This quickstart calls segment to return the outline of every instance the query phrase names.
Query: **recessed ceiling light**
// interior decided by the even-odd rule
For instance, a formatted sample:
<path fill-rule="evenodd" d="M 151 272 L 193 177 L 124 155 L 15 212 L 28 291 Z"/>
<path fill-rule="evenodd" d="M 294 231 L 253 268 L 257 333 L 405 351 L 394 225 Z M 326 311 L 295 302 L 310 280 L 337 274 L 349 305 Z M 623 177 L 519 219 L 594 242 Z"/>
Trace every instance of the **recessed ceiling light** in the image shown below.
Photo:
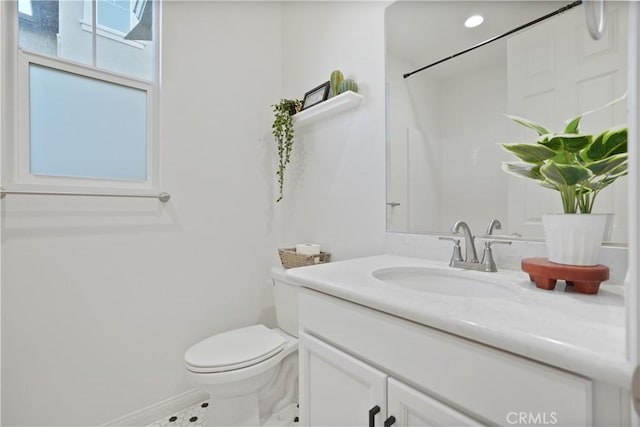
<path fill-rule="evenodd" d="M 470 17 L 464 23 L 465 27 L 469 28 L 473 28 L 478 26 L 482 24 L 484 20 L 485 19 L 481 16 L 479 15 L 475 15 Z"/>

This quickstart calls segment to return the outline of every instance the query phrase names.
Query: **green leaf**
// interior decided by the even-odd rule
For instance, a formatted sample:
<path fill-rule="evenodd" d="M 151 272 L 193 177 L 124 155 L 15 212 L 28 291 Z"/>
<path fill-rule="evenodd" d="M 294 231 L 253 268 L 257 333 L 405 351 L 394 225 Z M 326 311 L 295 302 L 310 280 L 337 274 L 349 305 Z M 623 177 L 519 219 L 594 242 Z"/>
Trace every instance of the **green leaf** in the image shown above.
<path fill-rule="evenodd" d="M 554 135 L 545 142 L 541 142 L 541 145 L 556 151 L 560 150 L 564 150 L 572 153 L 576 153 L 583 149 L 592 143 L 592 135 L 564 134 L 560 134 L 558 135 Z"/>
<path fill-rule="evenodd" d="M 540 181 L 544 179 L 540 172 L 540 166 L 529 163 L 517 162 L 502 162 L 502 170 L 506 172 L 521 178 L 527 178 L 536 180 L 540 180 Z"/>
<path fill-rule="evenodd" d="M 590 181 L 582 185 L 592 190 L 597 190 L 599 191 L 603 189 L 614 182 L 619 178 L 625 176 L 628 172 L 626 168 L 626 164 L 620 166 L 620 168 L 616 168 L 611 174 L 603 176 L 605 177 L 594 181 Z"/>
<path fill-rule="evenodd" d="M 540 135 L 548 134 L 553 133 L 547 129 L 543 126 L 535 123 L 523 118 L 516 116 L 507 115 L 507 117 L 519 124 L 532 129 L 536 131 Z"/>
<path fill-rule="evenodd" d="M 606 175 L 600 176 L 595 180 L 590 182 L 589 184 L 593 183 L 598 184 L 599 188 L 603 188 L 614 182 L 619 178 L 628 175 L 627 163 L 625 163 L 613 169 L 610 173 Z"/>
<path fill-rule="evenodd" d="M 579 133 L 578 129 L 580 121 L 582 117 L 582 115 L 579 116 L 571 120 L 566 126 L 564 132 L 566 134 L 577 134 Z"/>
<path fill-rule="evenodd" d="M 592 135 L 565 134 L 564 134 L 564 135 L 557 136 L 562 139 L 563 143 L 563 147 L 568 151 L 572 153 L 577 153 L 581 150 L 587 146 L 592 143 L 593 137 Z"/>
<path fill-rule="evenodd" d="M 540 172 L 546 180 L 555 185 L 562 186 L 569 186 L 579 184 L 589 179 L 593 174 L 590 170 L 582 166 L 576 165 L 572 165 L 558 164 L 551 162 L 545 164 L 540 168 Z"/>
<path fill-rule="evenodd" d="M 561 164 L 576 164 L 575 158 L 576 156 L 570 153 L 568 153 L 564 151 L 560 151 L 557 155 L 550 159 L 550 162 Z"/>
<path fill-rule="evenodd" d="M 614 181 L 608 182 L 606 182 L 610 180 L 600 180 L 598 181 L 588 182 L 582 185 L 581 186 L 582 192 L 589 192 L 598 191 L 610 184 L 610 183 Z"/>
<path fill-rule="evenodd" d="M 627 126 L 608 130 L 602 133 L 595 138 L 591 145 L 583 149 L 580 153 L 581 158 L 586 161 L 596 161 L 618 154 L 627 152 Z"/>
<path fill-rule="evenodd" d="M 623 153 L 609 157 L 602 160 L 598 161 L 585 165 L 596 176 L 608 174 L 616 170 L 622 166 L 626 169 L 626 165 L 628 161 L 628 153 Z"/>
<path fill-rule="evenodd" d="M 557 186 L 546 181 L 539 181 L 539 183 L 542 187 L 554 190 L 559 191 L 558 187 Z"/>
<path fill-rule="evenodd" d="M 608 173 L 607 178 L 607 179 L 611 178 L 616 179 L 623 176 L 627 175 L 628 171 L 628 162 L 626 162 L 613 169 Z"/>
<path fill-rule="evenodd" d="M 576 194 L 579 195 L 584 194 L 591 193 L 596 189 L 598 189 L 596 187 L 592 186 L 593 182 L 587 182 L 577 187 L 579 188 L 576 189 Z"/>
<path fill-rule="evenodd" d="M 540 137 L 537 141 L 537 143 L 551 150 L 558 152 L 562 151 L 562 141 L 558 139 L 553 140 L 554 136 L 553 134 L 545 134 Z"/>
<path fill-rule="evenodd" d="M 624 93 L 624 94 L 617 98 L 611 101 L 592 110 L 585 112 L 583 112 L 580 116 L 580 117 L 584 117 L 593 113 L 607 108 L 623 100 L 627 97 L 627 92 Z"/>
<path fill-rule="evenodd" d="M 542 145 L 532 144 L 502 144 L 502 147 L 515 155 L 523 161 L 529 163 L 540 163 L 547 159 L 553 157 L 556 153 Z"/>

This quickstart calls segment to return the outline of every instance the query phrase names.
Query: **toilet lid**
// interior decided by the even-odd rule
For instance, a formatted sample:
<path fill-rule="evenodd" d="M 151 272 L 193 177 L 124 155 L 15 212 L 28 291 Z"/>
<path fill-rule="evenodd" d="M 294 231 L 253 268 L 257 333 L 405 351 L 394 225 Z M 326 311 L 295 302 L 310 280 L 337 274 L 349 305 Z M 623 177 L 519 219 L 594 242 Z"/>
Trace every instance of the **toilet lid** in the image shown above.
<path fill-rule="evenodd" d="M 248 327 L 237 329 L 215 335 L 200 342 L 189 349 L 185 354 L 185 362 L 190 370 L 196 372 L 222 372 L 241 368 L 253 365 L 269 358 L 283 349 L 286 342 L 283 336 L 262 325 L 255 325 Z"/>

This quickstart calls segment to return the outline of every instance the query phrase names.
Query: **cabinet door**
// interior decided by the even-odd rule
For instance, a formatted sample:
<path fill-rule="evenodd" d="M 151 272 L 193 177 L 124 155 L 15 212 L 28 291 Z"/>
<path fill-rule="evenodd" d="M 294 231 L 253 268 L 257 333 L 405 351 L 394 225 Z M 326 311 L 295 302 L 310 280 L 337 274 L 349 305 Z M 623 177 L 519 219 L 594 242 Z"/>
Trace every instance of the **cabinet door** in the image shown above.
<path fill-rule="evenodd" d="M 395 422 L 392 427 L 427 427 L 450 426 L 476 426 L 483 425 L 472 419 L 420 392 L 392 378 L 388 378 L 388 409 L 389 415 L 395 417 Z"/>
<path fill-rule="evenodd" d="M 300 389 L 300 420 L 303 426 L 365 426 L 369 425 L 382 426 L 386 413 L 386 374 L 301 331 L 299 339 Z M 373 425 L 369 421 L 369 411 L 377 406 L 380 410 L 373 416 Z"/>

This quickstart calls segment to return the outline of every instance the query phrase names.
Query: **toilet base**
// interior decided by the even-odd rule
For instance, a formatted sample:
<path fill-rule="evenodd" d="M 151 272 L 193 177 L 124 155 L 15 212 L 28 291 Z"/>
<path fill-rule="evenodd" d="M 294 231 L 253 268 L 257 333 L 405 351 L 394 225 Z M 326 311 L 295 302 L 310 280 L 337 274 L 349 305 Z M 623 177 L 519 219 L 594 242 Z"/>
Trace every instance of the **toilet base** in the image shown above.
<path fill-rule="evenodd" d="M 217 399 L 210 404 L 207 411 L 207 426 L 213 427 L 224 426 L 259 426 L 258 396 L 256 392 L 254 394 L 226 399 Z"/>
<path fill-rule="evenodd" d="M 228 427 L 232 426 L 253 427 L 278 427 L 291 426 L 297 414 L 298 388 L 297 351 L 286 357 L 277 368 L 268 384 L 256 392 L 248 394 L 226 398 L 211 393 L 211 389 L 204 387 L 204 391 L 209 391 L 211 395 L 206 415 L 206 427 Z"/>
<path fill-rule="evenodd" d="M 257 408 L 252 396 L 241 402 L 236 399 L 229 399 L 226 401 L 217 401 L 216 406 L 210 405 L 207 409 L 204 427 L 216 427 L 233 425 L 244 426 L 275 427 L 289 427 L 294 426 L 297 420 L 299 411 L 296 403 L 291 403 L 277 413 L 272 414 L 265 420 L 261 422 L 258 420 L 259 414 L 257 411 L 245 411 L 242 416 L 238 416 L 237 408 Z"/>

